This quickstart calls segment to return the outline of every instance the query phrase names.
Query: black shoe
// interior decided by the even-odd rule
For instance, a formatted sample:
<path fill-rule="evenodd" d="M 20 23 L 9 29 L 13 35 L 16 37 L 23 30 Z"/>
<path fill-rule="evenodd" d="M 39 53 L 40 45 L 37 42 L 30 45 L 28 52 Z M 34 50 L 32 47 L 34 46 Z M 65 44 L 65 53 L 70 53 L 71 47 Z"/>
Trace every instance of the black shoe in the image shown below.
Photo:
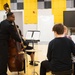
<path fill-rule="evenodd" d="M 30 46 L 27 46 L 28 47 L 24 48 L 30 50 L 34 48 Z"/>
<path fill-rule="evenodd" d="M 38 64 L 34 63 L 31 61 L 29 64 L 33 66 L 38 66 Z"/>

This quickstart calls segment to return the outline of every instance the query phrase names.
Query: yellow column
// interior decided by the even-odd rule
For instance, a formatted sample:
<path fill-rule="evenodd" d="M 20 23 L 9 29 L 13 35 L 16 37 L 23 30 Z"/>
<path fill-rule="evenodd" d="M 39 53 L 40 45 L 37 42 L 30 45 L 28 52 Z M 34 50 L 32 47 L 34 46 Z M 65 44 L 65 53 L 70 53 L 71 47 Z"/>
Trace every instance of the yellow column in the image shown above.
<path fill-rule="evenodd" d="M 6 3 L 8 3 L 10 7 L 10 0 L 0 0 L 0 10 L 4 10 L 3 5 Z"/>
<path fill-rule="evenodd" d="M 24 23 L 29 24 L 36 24 L 37 22 L 37 0 L 24 0 Z"/>
<path fill-rule="evenodd" d="M 66 0 L 52 0 L 52 12 L 54 16 L 54 22 L 57 23 L 63 23 L 63 11 L 67 10 L 66 9 Z"/>
<path fill-rule="evenodd" d="M 1 0 L 0 1 L 0 11 L 1 9 Z"/>

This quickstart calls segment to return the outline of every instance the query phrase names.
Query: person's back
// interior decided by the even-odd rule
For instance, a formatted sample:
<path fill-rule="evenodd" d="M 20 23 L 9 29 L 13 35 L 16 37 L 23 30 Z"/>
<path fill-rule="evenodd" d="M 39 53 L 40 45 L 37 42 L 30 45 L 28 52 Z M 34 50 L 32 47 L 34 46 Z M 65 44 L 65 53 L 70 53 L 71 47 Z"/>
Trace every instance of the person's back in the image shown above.
<path fill-rule="evenodd" d="M 59 37 L 59 38 L 56 38 L 50 42 L 50 45 L 52 45 L 50 49 L 52 53 L 51 55 L 49 54 L 49 51 L 47 55 L 49 59 L 49 55 L 50 55 L 51 58 L 49 60 L 50 60 L 50 64 L 52 68 L 52 71 L 64 71 L 72 68 L 72 60 L 71 60 L 71 54 L 73 52 L 72 49 L 74 44 L 72 41 L 73 41 L 65 37 Z M 74 50 L 74 49 L 73 50 Z M 75 51 L 74 52 L 75 52 Z M 75 53 L 74 54 L 75 54 Z"/>

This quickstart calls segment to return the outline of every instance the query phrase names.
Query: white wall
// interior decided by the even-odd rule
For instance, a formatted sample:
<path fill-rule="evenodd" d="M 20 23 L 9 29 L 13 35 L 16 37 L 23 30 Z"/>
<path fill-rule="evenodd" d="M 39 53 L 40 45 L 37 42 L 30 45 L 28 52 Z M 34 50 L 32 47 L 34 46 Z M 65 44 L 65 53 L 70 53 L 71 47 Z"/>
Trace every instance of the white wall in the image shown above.
<path fill-rule="evenodd" d="M 15 24 L 18 25 L 22 32 L 23 34 L 23 10 L 19 11 L 16 11 L 12 10 L 13 14 L 14 12 L 15 18 Z"/>
<path fill-rule="evenodd" d="M 5 11 L 0 11 L 0 22 L 4 19 Z"/>
<path fill-rule="evenodd" d="M 28 30 L 37 30 L 37 24 L 24 24 L 23 27 L 23 33 L 24 37 L 25 37 Z"/>
<path fill-rule="evenodd" d="M 41 33 L 40 37 L 40 41 L 47 41 L 45 42 L 51 41 L 54 37 L 54 32 L 53 34 L 52 30 L 54 23 L 54 16 L 52 15 L 48 16 L 50 15 L 46 16 L 42 16 L 44 15 L 40 16 L 39 16 L 38 20 L 39 18 L 38 23 L 38 29 L 39 29 Z"/>
<path fill-rule="evenodd" d="M 52 28 L 54 24 L 54 16 L 52 14 L 50 9 L 46 10 L 48 9 L 43 9 L 45 10 L 39 10 L 38 13 L 38 29 L 39 29 L 41 33 L 40 37 L 40 41 L 44 41 L 48 42 L 52 40 L 54 37 L 54 33 L 52 32 Z"/>

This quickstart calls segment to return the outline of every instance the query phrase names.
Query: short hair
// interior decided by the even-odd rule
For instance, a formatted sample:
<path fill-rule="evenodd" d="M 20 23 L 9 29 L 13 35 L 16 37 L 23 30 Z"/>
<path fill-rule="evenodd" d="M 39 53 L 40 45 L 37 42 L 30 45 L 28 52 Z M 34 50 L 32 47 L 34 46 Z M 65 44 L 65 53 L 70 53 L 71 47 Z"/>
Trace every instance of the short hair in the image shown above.
<path fill-rule="evenodd" d="M 58 35 L 59 33 L 59 35 L 64 33 L 64 25 L 60 23 L 59 24 L 55 24 L 52 30 L 55 32 L 57 32 Z"/>
<path fill-rule="evenodd" d="M 8 12 L 7 17 L 8 19 L 8 17 L 13 15 L 13 13 L 12 12 Z"/>

